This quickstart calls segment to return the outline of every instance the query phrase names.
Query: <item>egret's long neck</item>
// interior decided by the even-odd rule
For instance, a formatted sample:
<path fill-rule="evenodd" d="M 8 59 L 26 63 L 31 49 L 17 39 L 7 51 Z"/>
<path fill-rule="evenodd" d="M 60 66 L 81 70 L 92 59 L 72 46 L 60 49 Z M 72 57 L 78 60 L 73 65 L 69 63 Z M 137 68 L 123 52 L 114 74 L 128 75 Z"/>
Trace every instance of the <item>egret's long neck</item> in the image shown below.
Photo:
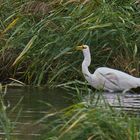
<path fill-rule="evenodd" d="M 89 48 L 88 48 L 84 50 L 83 49 L 84 60 L 82 64 L 82 73 L 83 71 L 84 75 L 89 75 L 87 76 L 91 75 L 91 74 L 88 69 L 89 66 L 91 62 L 91 57 Z"/>

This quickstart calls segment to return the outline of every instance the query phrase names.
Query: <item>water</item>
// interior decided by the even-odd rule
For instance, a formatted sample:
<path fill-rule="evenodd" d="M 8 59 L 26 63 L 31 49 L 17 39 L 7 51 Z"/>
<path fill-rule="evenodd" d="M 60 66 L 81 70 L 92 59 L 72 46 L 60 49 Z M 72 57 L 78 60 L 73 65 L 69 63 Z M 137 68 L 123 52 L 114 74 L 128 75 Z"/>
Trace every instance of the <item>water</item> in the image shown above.
<path fill-rule="evenodd" d="M 8 91 L 5 96 L 4 101 L 5 105 L 8 106 L 7 111 L 8 116 L 13 124 L 15 124 L 15 127 L 11 133 L 10 136 L 12 140 L 39 140 L 41 135 L 41 130 L 45 128 L 46 123 L 39 123 L 35 125 L 33 124 L 37 121 L 42 118 L 49 112 L 53 112 L 58 111 L 73 104 L 73 99 L 74 97 L 67 92 L 61 89 L 50 90 L 46 89 L 33 88 L 9 88 Z M 93 92 L 91 92 L 91 96 L 86 94 L 87 95 L 83 95 L 82 100 L 87 103 L 91 100 L 95 103 L 97 99 L 100 95 L 104 102 L 105 101 L 115 108 L 119 109 L 120 108 L 124 108 L 124 110 L 131 111 L 135 112 L 140 114 L 140 94 L 128 93 L 124 94 L 120 93 L 97 93 L 96 92 L 95 97 Z M 0 140 L 3 140 L 5 137 L 5 132 L 0 129 Z M 19 104 L 17 108 L 15 109 L 13 113 L 10 113 L 11 109 L 13 109 L 18 103 L 19 103 Z M 21 111 L 18 116 L 18 113 L 21 108 Z M 14 119 L 18 118 L 16 121 Z M 20 103 L 19 102 L 21 99 Z"/>
<path fill-rule="evenodd" d="M 72 104 L 72 95 L 69 94 L 65 91 L 61 89 L 49 90 L 46 88 L 47 89 L 27 88 L 11 88 L 13 89 L 8 89 L 8 91 L 4 98 L 5 104 L 5 105 L 9 106 L 7 110 L 7 114 L 8 113 L 16 106 L 17 106 L 18 103 L 21 99 L 21 101 L 17 108 L 13 113 L 9 114 L 9 117 L 12 123 L 13 122 L 15 125 L 16 123 L 14 131 L 11 133 L 11 137 L 14 139 L 26 140 L 39 139 L 40 135 L 40 130 L 43 129 L 44 126 L 41 124 L 33 125 L 36 121 L 43 117 L 49 112 L 53 112 L 61 109 L 67 107 Z M 5 134 L 1 129 L 0 134 L 0 139 L 4 139 L 5 135 Z M 15 121 L 15 120 L 20 109 L 21 109 L 21 112 L 16 122 Z M 52 107 L 49 106 L 51 105 Z"/>
<path fill-rule="evenodd" d="M 133 92 L 130 92 L 126 93 L 115 93 L 117 94 L 111 93 L 104 93 L 105 100 L 106 99 L 109 103 L 110 105 L 115 107 L 118 108 L 122 107 L 126 110 L 139 111 L 140 111 L 140 94 L 132 93 Z"/>
<path fill-rule="evenodd" d="M 88 103 L 90 100 L 91 102 L 90 104 L 94 105 L 93 106 L 97 104 L 98 105 L 100 106 L 106 104 L 111 106 L 112 107 L 120 110 L 120 109 L 124 111 L 128 111 L 127 112 L 132 114 L 136 114 L 140 115 L 140 95 L 139 93 L 129 92 L 125 93 L 119 92 L 114 93 L 104 92 L 103 93 L 97 92 L 96 94 L 92 94 L 92 92 L 90 96 L 88 95 L 83 98 L 83 102 L 84 101 Z"/>

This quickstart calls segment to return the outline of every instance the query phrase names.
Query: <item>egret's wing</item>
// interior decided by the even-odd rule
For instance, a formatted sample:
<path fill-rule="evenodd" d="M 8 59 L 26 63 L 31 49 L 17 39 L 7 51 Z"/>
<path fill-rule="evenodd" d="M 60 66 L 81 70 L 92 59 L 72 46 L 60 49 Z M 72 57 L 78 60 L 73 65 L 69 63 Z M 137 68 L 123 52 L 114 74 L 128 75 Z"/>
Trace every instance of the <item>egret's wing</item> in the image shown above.
<path fill-rule="evenodd" d="M 114 73 L 108 72 L 110 73 L 105 73 L 107 74 L 100 73 L 104 78 L 116 86 L 118 86 L 119 79 L 118 78 L 116 74 Z"/>
<path fill-rule="evenodd" d="M 123 89 L 128 89 L 132 88 L 137 87 L 137 82 L 133 77 L 126 75 L 118 75 L 112 72 L 113 73 L 110 72 L 105 74 L 104 73 L 104 77 L 109 81 L 116 86 L 121 88 L 121 89 L 125 88 Z"/>
<path fill-rule="evenodd" d="M 94 72 L 97 76 L 97 78 L 99 74 L 99 81 L 103 81 L 105 84 L 105 88 L 115 90 L 121 90 L 134 88 L 140 86 L 140 82 L 139 78 L 134 77 L 126 73 L 122 72 L 121 71 L 108 68 L 100 67 L 102 68 L 99 68 Z"/>

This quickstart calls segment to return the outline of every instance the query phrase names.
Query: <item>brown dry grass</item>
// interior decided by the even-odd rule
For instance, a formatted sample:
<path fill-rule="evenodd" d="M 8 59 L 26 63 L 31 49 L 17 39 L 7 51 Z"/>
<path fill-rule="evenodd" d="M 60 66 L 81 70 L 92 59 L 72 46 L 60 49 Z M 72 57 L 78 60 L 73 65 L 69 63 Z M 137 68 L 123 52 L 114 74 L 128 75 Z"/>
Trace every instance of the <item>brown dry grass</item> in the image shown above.
<path fill-rule="evenodd" d="M 25 13 L 26 14 L 41 15 L 48 15 L 49 13 L 52 9 L 52 5 L 51 5 L 48 3 L 40 1 L 31 1 L 29 2 L 28 2 L 23 5 L 22 6 L 21 11 Z"/>
<path fill-rule="evenodd" d="M 115 56 L 109 61 L 109 65 L 113 68 L 117 68 L 126 72 L 134 76 L 137 76 L 138 77 L 140 73 L 140 67 L 138 62 L 140 61 L 136 58 L 134 60 L 134 58 L 127 55 L 121 54 L 120 52 L 120 54 Z"/>
<path fill-rule="evenodd" d="M 51 11 L 51 10 L 58 5 L 63 4 L 61 3 L 65 4 L 76 3 L 80 3 L 85 4 L 89 2 L 91 0 L 54 0 L 50 2 L 35 1 L 31 1 L 26 3 L 22 6 L 21 11 L 25 13 L 26 14 L 41 15 L 48 15 Z"/>

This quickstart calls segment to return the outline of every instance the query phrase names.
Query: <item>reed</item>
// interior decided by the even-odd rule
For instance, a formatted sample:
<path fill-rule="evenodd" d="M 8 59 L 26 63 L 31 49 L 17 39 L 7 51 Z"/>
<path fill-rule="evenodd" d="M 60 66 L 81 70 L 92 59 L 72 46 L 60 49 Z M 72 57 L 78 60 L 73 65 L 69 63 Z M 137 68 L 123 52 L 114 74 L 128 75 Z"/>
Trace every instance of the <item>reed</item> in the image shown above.
<path fill-rule="evenodd" d="M 1 1 L 0 10 L 0 56 L 0 65 L 1 63 L 0 72 L 1 82 L 5 81 L 9 78 L 16 79 L 26 84 L 39 85 L 47 85 L 51 87 L 62 84 L 66 82 L 76 80 L 74 79 L 82 80 L 81 68 L 80 65 L 83 57 L 75 51 L 74 47 L 81 44 L 88 44 L 91 48 L 92 55 L 93 59 L 91 68 L 94 69 L 99 66 L 104 66 L 104 65 L 123 70 L 137 76 L 139 75 L 139 52 L 140 36 L 139 38 L 140 30 L 139 26 L 140 20 L 139 3 L 136 3 L 132 0 L 127 1 L 101 0 L 98 1 L 94 0 L 89 1 L 87 0 L 79 0 L 81 1 L 72 0 L 34 1 L 5 0 Z M 9 57 L 6 56 L 11 56 L 9 62 Z"/>
<path fill-rule="evenodd" d="M 42 140 L 67 140 L 65 139 L 74 140 L 79 140 L 77 139 L 84 140 L 139 140 L 140 138 L 140 129 L 139 120 L 140 122 L 139 114 L 135 115 L 130 114 L 130 112 L 127 112 L 123 110 L 123 108 L 118 110 L 118 109 L 111 107 L 108 103 L 103 101 L 103 96 L 99 94 L 100 98 L 95 99 L 93 95 L 92 97 L 88 99 L 88 102 L 82 101 L 62 110 L 62 111 L 51 114 L 53 113 L 47 115 L 41 121 L 44 123 L 46 120 L 46 128 L 42 133 Z M 81 95 L 82 99 L 84 98 Z"/>
<path fill-rule="evenodd" d="M 9 101 L 8 103 L 5 103 L 5 96 L 7 93 L 7 86 L 5 86 L 5 87 L 0 84 L 0 136 L 2 139 L 11 140 L 11 139 L 16 140 L 16 137 L 12 135 L 12 134 L 17 126 L 16 125 L 17 120 L 18 122 L 19 117 L 21 114 L 21 112 L 22 108 L 19 108 L 19 106 L 23 98 L 21 98 L 17 104 L 13 107 L 11 109 Z M 13 120 L 9 117 L 13 115 L 13 111 L 15 114 L 15 110 L 17 112 L 16 115 L 15 119 Z"/>

